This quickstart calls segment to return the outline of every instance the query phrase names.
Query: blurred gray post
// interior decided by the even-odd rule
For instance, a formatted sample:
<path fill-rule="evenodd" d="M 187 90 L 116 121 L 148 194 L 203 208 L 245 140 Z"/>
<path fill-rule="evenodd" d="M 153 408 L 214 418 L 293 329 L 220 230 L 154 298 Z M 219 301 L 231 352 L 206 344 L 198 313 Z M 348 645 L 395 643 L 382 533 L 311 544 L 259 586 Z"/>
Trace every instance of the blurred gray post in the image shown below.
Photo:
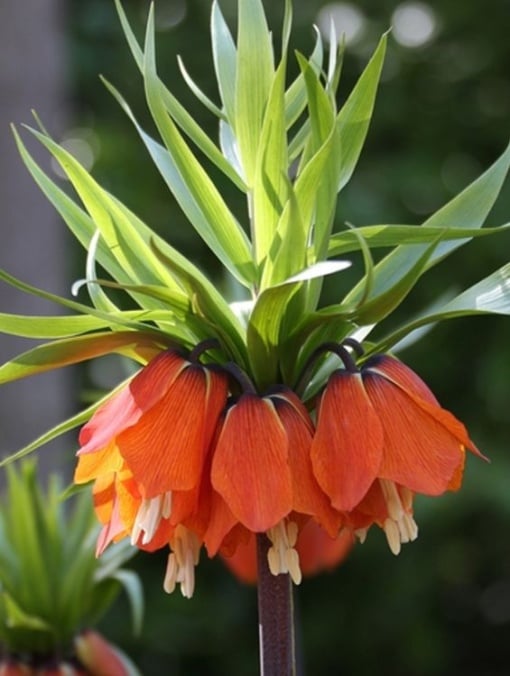
<path fill-rule="evenodd" d="M 61 295 L 69 295 L 70 278 L 69 263 L 69 238 L 55 211 L 40 191 L 19 158 L 9 125 L 13 121 L 18 128 L 23 122 L 34 123 L 30 110 L 35 109 L 48 129 L 58 138 L 65 123 L 65 86 L 67 61 L 64 28 L 63 3 L 59 0 L 0 0 L 0 267 L 24 281 Z M 70 373 L 63 370 L 0 386 L 0 456 L 6 455 L 24 445 L 72 412 Z M 58 307 L 34 297 L 23 294 L 0 282 L 0 312 L 39 314 L 59 314 Z M 0 363 L 4 362 L 15 355 L 35 345 L 33 341 L 8 336 L 0 332 Z M 62 444 L 55 443 L 41 451 L 39 461 L 45 472 L 51 467 L 62 466 Z M 47 154 L 31 142 L 30 148 L 46 169 L 50 166 Z"/>

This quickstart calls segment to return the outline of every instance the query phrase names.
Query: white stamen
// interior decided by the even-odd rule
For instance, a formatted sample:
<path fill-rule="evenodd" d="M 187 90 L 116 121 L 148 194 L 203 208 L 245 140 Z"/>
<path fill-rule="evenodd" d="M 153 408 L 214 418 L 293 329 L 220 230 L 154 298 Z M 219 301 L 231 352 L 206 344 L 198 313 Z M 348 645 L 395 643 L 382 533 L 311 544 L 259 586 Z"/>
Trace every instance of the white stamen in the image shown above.
<path fill-rule="evenodd" d="M 162 510 L 162 517 L 166 519 L 170 517 L 172 509 L 172 491 L 167 491 L 164 495 Z"/>
<path fill-rule="evenodd" d="M 172 493 L 170 491 L 152 498 L 142 500 L 136 516 L 131 535 L 131 543 L 135 546 L 140 536 L 143 532 L 142 541 L 143 545 L 148 544 L 154 536 L 158 528 L 162 518 L 169 518 L 171 511 L 171 503 Z"/>
<path fill-rule="evenodd" d="M 186 598 L 191 598 L 194 592 L 195 580 L 194 569 L 198 562 L 200 546 L 197 536 L 182 525 L 178 525 L 170 542 L 172 550 L 168 557 L 167 567 L 164 580 L 163 587 L 168 594 L 174 591 L 176 584 L 180 584 L 182 595 Z"/>
<path fill-rule="evenodd" d="M 270 571 L 274 575 L 289 573 L 294 584 L 300 584 L 302 577 L 300 566 L 298 553 L 294 548 L 297 541 L 298 531 L 297 523 L 290 521 L 287 524 L 284 519 L 274 527 L 270 529 L 266 533 L 272 544 L 268 551 L 268 563 Z"/>
<path fill-rule="evenodd" d="M 380 480 L 380 485 L 388 510 L 388 517 L 385 521 L 383 526 L 390 549 L 395 555 L 399 554 L 401 547 L 401 543 L 406 543 L 415 540 L 418 535 L 418 527 L 412 515 L 412 502 L 413 494 L 409 489 L 402 487 L 399 492 L 394 482 L 387 480 Z"/>
<path fill-rule="evenodd" d="M 399 555 L 401 548 L 401 543 L 400 534 L 398 526 L 396 522 L 390 518 L 385 520 L 383 527 L 389 547 L 394 555 Z"/>
<path fill-rule="evenodd" d="M 354 535 L 357 537 L 360 544 L 363 544 L 366 540 L 368 532 L 368 528 L 361 528 L 354 531 Z"/>

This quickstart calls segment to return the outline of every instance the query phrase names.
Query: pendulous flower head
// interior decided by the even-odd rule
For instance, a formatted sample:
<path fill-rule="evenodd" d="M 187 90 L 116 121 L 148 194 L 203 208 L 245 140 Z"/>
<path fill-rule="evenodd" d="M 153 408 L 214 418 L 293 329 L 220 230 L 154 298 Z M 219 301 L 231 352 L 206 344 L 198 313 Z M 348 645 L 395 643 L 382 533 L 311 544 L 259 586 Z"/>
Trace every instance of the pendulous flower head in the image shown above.
<path fill-rule="evenodd" d="M 331 376 L 319 403 L 316 430 L 311 450 L 311 458 L 317 480 L 337 510 L 346 512 L 347 521 L 363 538 L 367 528 L 374 522 L 384 528 L 392 551 L 399 553 L 400 543 L 415 539 L 418 530 L 412 518 L 412 499 L 414 493 L 435 496 L 460 487 L 467 449 L 481 456 L 462 423 L 440 405 L 426 384 L 410 369 L 397 359 L 388 355 L 376 355 L 366 361 L 360 369 L 347 368 L 335 371 Z"/>
<path fill-rule="evenodd" d="M 94 480 L 93 496 L 96 512 L 103 525 L 97 548 L 99 554 L 111 542 L 130 535 L 133 545 L 150 551 L 173 543 L 176 549 L 171 555 L 175 581 L 184 582 L 183 594 L 192 595 L 193 585 L 182 571 L 189 568 L 188 550 L 193 550 L 191 558 L 196 561 L 198 548 L 194 536 L 187 537 L 183 522 L 196 512 L 203 470 L 216 424 L 227 397 L 227 379 L 225 374 L 198 362 L 199 351 L 188 355 L 173 348 L 159 354 L 124 387 L 100 407 L 81 431 L 75 482 L 82 483 Z"/>
<path fill-rule="evenodd" d="M 245 578 L 255 534 L 265 534 L 270 541 L 267 557 L 272 574 L 288 573 L 297 585 L 305 572 L 320 569 L 325 561 L 338 562 L 354 534 L 362 541 L 373 524 L 384 529 L 391 550 L 397 554 L 402 544 L 418 537 L 412 506 L 414 493 L 436 495 L 460 487 L 466 448 L 479 454 L 461 422 L 440 405 L 423 381 L 400 361 L 387 355 L 376 355 L 358 367 L 345 348 L 354 346 L 361 357 L 361 347 L 349 340 L 337 348 L 345 367 L 332 373 L 319 399 L 315 417 L 290 387 L 276 384 L 260 395 L 247 375 L 231 362 L 222 366 L 201 363 L 200 357 L 212 344 L 206 340 L 189 353 L 173 348 L 157 355 L 130 382 L 100 407 L 81 431 L 75 480 L 79 483 L 93 480 L 94 507 L 103 527 L 96 549 L 99 555 L 109 543 L 128 536 L 134 546 L 149 551 L 170 546 L 164 589 L 170 593 L 177 584 L 188 598 L 194 591 L 194 571 L 203 545 L 211 557 L 219 553 Z"/>

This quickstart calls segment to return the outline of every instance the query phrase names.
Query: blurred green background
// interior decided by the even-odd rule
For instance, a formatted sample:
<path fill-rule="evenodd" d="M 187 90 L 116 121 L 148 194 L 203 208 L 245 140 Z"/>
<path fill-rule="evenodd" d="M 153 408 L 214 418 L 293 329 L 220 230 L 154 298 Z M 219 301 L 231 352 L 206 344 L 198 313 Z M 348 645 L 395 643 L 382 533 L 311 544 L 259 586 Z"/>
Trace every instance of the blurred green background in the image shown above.
<path fill-rule="evenodd" d="M 492 459 L 488 465 L 470 456 L 463 491 L 434 500 L 417 500 L 416 514 L 421 536 L 395 559 L 380 533 L 372 530 L 365 545 L 357 547 L 339 570 L 306 581 L 295 591 L 306 674 L 501 676 L 510 672 L 510 320 L 496 317 L 455 321 L 433 328 L 422 340 L 398 354 L 428 382 L 440 401 L 466 423 L 476 444 Z M 510 110 L 510 1 L 447 0 L 426 3 L 373 0 L 345 3 L 295 0 L 292 47 L 308 53 L 313 45 L 312 23 L 324 30 L 333 14 L 339 32 L 345 32 L 347 45 L 340 89 L 340 101 L 348 94 L 382 33 L 392 25 L 392 34 L 372 126 L 354 178 L 340 197 L 337 219 L 360 225 L 382 223 L 418 224 L 496 160 L 508 141 Z M 154 131 L 144 104 L 141 78 L 129 55 L 111 0 L 69 0 L 65 6 L 67 94 L 70 111 L 62 141 L 82 157 L 100 182 L 222 284 L 217 266 L 182 216 L 123 113 L 97 78 L 101 72 L 119 88 L 147 129 Z M 107 637 L 119 643 L 149 676 L 253 675 L 258 674 L 256 593 L 233 579 L 218 561 L 201 560 L 194 600 L 165 595 L 161 589 L 167 553 L 138 554 L 133 565 L 143 578 L 148 603 L 143 635 L 133 639 L 123 599 L 101 625 Z M 156 0 L 159 69 L 164 81 L 215 138 L 216 122 L 193 97 L 180 77 L 176 57 L 179 53 L 196 82 L 216 101 L 208 28 L 210 0 Z M 470 285 L 510 260 L 510 236 L 479 240 L 463 248 L 425 277 L 389 324 L 444 295 Z M 78 408 L 87 392 L 109 384 L 104 377 L 116 378 L 112 362 L 80 374 L 73 407 Z M 496 226 L 510 219 L 510 186 L 508 182 L 487 224 Z M 147 1 L 127 0 L 123 3 L 138 33 L 142 37 Z M 284 1 L 265 2 L 269 22 L 278 36 Z M 74 249 L 70 265 L 74 278 L 81 276 L 83 253 Z M 234 29 L 236 1 L 223 0 L 219 3 Z M 223 187 L 236 212 L 243 215 L 244 205 L 230 186 Z M 347 284 L 361 274 L 359 265 L 353 265 L 352 276 L 341 281 Z M 338 298 L 344 290 L 328 286 L 328 292 Z"/>

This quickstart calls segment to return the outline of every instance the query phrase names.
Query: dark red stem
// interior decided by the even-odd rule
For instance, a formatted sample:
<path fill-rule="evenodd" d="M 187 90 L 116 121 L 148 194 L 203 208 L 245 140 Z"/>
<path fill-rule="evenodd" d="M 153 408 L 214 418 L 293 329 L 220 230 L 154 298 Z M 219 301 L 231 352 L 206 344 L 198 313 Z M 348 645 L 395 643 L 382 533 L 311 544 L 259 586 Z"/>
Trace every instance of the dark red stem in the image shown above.
<path fill-rule="evenodd" d="M 293 593 L 292 582 L 288 574 L 273 575 L 269 570 L 267 553 L 271 543 L 265 534 L 257 534 L 258 587 L 259 637 L 261 676 L 296 676 L 294 624 Z"/>

